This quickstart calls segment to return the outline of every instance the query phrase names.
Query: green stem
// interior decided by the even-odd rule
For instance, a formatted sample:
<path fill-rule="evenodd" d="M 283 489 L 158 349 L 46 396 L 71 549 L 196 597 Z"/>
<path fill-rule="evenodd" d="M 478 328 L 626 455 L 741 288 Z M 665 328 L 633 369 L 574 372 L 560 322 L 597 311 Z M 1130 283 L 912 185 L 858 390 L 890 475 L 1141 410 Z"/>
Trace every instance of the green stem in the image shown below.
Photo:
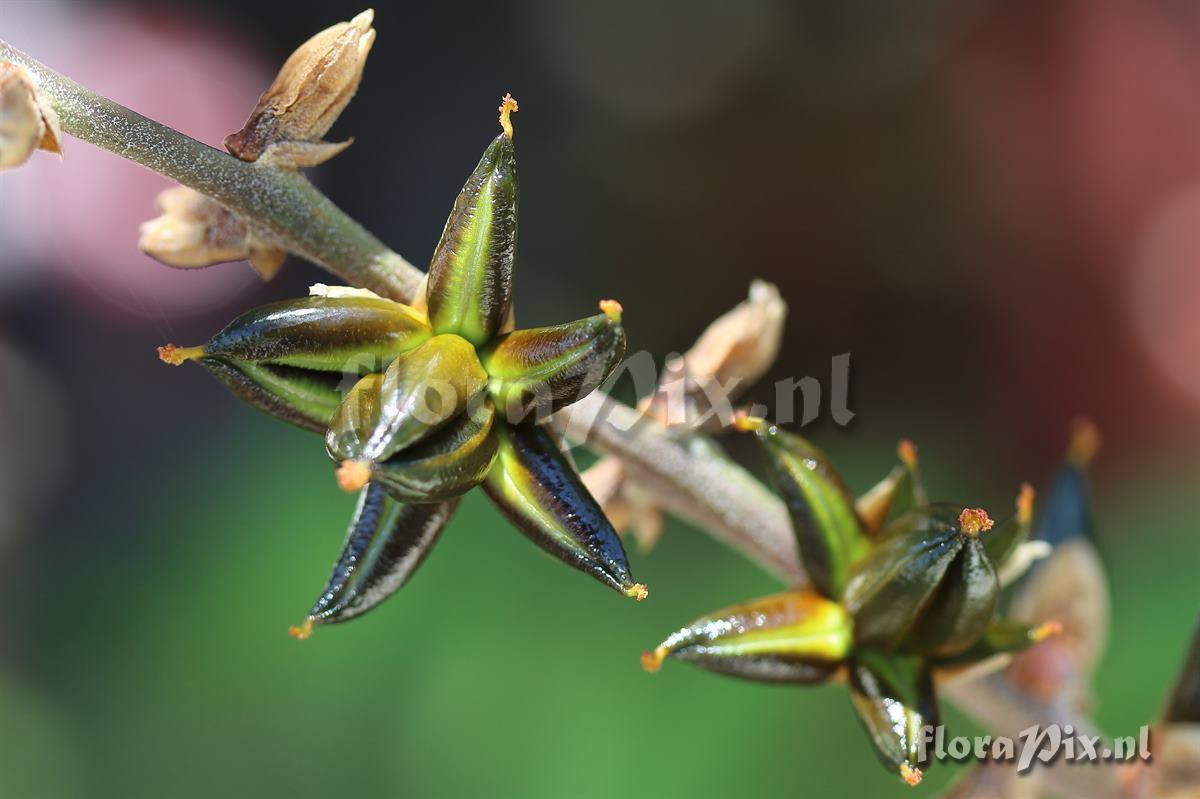
<path fill-rule="evenodd" d="M 301 174 L 242 161 L 93 93 L 0 39 L 0 61 L 12 61 L 25 67 L 34 77 L 42 94 L 58 113 L 63 131 L 175 180 L 220 202 L 284 249 L 313 261 L 350 283 L 401 301 L 410 300 L 424 274 L 344 213 Z"/>

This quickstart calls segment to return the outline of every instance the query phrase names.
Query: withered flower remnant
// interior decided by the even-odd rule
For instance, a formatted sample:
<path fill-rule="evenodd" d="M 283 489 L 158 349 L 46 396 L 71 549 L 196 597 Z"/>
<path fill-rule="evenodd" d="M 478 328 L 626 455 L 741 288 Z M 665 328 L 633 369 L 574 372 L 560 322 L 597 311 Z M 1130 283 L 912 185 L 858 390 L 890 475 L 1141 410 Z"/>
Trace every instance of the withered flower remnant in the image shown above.
<path fill-rule="evenodd" d="M 357 91 L 375 35 L 373 27 L 374 11 L 369 9 L 349 21 L 336 24 L 316 34 L 294 51 L 284 64 L 272 85 L 264 92 L 243 128 L 225 139 L 225 149 L 242 160 L 255 161 L 266 155 L 275 167 L 296 168 L 316 165 L 341 152 L 350 142 L 330 143 L 321 140 Z"/>
<path fill-rule="evenodd" d="M 14 168 L 25 163 L 36 149 L 41 149 L 61 155 L 61 130 L 57 114 L 38 90 L 35 80 L 22 65 L 0 60 L 0 170 Z"/>
<path fill-rule="evenodd" d="M 464 493 L 479 485 L 512 523 L 545 551 L 621 593 L 640 600 L 647 590 L 633 579 L 618 535 L 533 410 L 552 412 L 589 394 L 616 368 L 626 349 L 619 302 L 602 300 L 599 314 L 569 324 L 504 332 L 510 316 L 518 205 L 517 175 L 510 117 L 517 104 L 507 96 L 500 107 L 501 134 L 489 145 L 456 200 L 431 263 L 422 310 L 358 290 L 315 286 L 310 297 L 264 306 L 242 315 L 201 347 L 161 347 L 160 357 L 171 364 L 198 361 L 253 407 L 306 429 L 323 433 L 339 487 L 360 493 L 358 507 L 326 589 L 294 635 L 305 638 L 315 625 L 344 621 L 370 609 L 402 587 L 433 545 Z"/>

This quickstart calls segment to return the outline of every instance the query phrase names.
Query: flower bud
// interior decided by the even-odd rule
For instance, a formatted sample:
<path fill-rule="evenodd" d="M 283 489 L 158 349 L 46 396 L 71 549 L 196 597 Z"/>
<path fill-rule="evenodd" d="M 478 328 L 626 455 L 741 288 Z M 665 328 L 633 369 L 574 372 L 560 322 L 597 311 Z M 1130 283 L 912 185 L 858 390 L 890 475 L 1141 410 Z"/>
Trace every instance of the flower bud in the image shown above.
<path fill-rule="evenodd" d="M 314 626 L 349 620 L 375 607 L 402 587 L 420 565 L 457 508 L 458 499 L 440 503 L 402 504 L 390 499 L 380 485 L 370 484 L 362 491 L 340 555 L 324 589 L 303 624 L 289 629 L 291 636 L 301 639 L 307 638 Z"/>
<path fill-rule="evenodd" d="M 682 660 L 709 671 L 768 683 L 815 683 L 825 681 L 843 664 L 852 644 L 851 620 L 839 604 L 810 591 L 791 591 L 731 606 L 700 617 L 669 636 L 651 653 L 645 653 L 641 660 L 646 671 L 657 671 L 666 658 Z"/>
<path fill-rule="evenodd" d="M 61 155 L 61 130 L 57 114 L 39 91 L 33 78 L 24 67 L 15 62 L 0 62 L 0 170 L 14 168 L 25 163 L 37 148 Z"/>
<path fill-rule="evenodd" d="M 298 48 L 287 60 L 273 83 L 260 98 L 256 107 L 241 130 L 227 137 L 224 143 L 228 151 L 242 160 L 255 161 L 274 145 L 286 149 L 288 162 L 276 159 L 277 165 L 297 167 L 316 165 L 339 152 L 349 143 L 333 144 L 320 141 L 336 120 L 357 91 L 368 54 L 374 41 L 373 11 L 367 9 L 350 21 L 336 24 L 315 35 Z"/>
<path fill-rule="evenodd" d="M 199 268 L 221 263 L 246 259 L 263 279 L 269 279 L 277 273 L 287 255 L 283 250 L 262 242 L 237 215 L 207 196 L 181 185 L 161 192 L 157 200 L 161 212 L 160 216 L 141 224 L 139 246 L 142 251 L 166 265 L 178 268 Z"/>

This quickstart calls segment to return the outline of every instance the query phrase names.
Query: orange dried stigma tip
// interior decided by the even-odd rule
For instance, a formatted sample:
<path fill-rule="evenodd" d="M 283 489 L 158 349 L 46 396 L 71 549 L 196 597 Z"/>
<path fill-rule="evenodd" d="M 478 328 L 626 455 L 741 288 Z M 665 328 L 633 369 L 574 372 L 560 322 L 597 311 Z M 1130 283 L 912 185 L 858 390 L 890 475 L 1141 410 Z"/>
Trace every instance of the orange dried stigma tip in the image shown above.
<path fill-rule="evenodd" d="M 907 468 L 912 469 L 916 468 L 918 462 L 916 445 L 909 439 L 905 438 L 898 443 L 897 450 L 897 455 Z"/>
<path fill-rule="evenodd" d="M 968 535 L 977 535 L 993 528 L 994 522 L 983 508 L 964 508 L 959 517 L 959 524 L 961 532 Z"/>
<path fill-rule="evenodd" d="M 1080 418 L 1072 423 L 1070 443 L 1068 449 L 1067 458 L 1076 465 L 1082 467 L 1087 465 L 1094 457 L 1100 448 L 1101 438 L 1097 427 L 1090 419 Z"/>
<path fill-rule="evenodd" d="M 922 780 L 923 775 L 920 769 L 912 767 L 907 763 L 902 763 L 899 768 L 901 779 L 909 785 L 914 786 L 918 785 Z"/>
<path fill-rule="evenodd" d="M 507 92 L 498 109 L 500 113 L 499 121 L 504 133 L 510 141 L 513 137 L 513 127 L 510 118 L 511 113 L 519 111 L 519 107 L 517 101 Z"/>
<path fill-rule="evenodd" d="M 1061 634 L 1063 630 L 1063 625 L 1057 621 L 1048 621 L 1031 630 L 1029 634 L 1032 641 L 1037 643 L 1053 636 Z"/>
<path fill-rule="evenodd" d="M 1033 487 L 1028 483 L 1023 483 L 1020 488 L 1016 503 L 1017 512 L 1019 521 L 1023 524 L 1027 524 L 1031 521 L 1033 512 L 1033 505 L 1035 494 Z"/>
<path fill-rule="evenodd" d="M 301 625 L 288 627 L 288 635 L 298 640 L 305 640 L 311 635 L 314 626 L 312 619 L 306 619 Z"/>
<path fill-rule="evenodd" d="M 643 652 L 641 656 L 641 664 L 644 670 L 649 673 L 656 673 L 660 668 L 669 651 L 663 647 L 658 647 L 652 652 Z"/>
<path fill-rule="evenodd" d="M 171 343 L 157 348 L 157 352 L 160 360 L 171 365 L 177 366 L 188 360 L 194 360 L 203 356 L 203 347 L 179 347 Z"/>
<path fill-rule="evenodd" d="M 752 416 L 744 409 L 735 412 L 732 419 L 733 426 L 738 430 L 744 432 L 752 432 L 762 429 L 766 424 L 766 420 L 760 417 Z"/>
<path fill-rule="evenodd" d="M 624 594 L 629 597 L 634 599 L 639 602 L 647 598 L 648 594 L 648 589 L 644 584 L 636 583 L 624 589 Z"/>
<path fill-rule="evenodd" d="M 369 463 L 360 461 L 344 460 L 337 469 L 335 474 L 338 485 L 344 491 L 351 493 L 361 490 L 369 481 L 371 474 L 371 469 Z"/>
<path fill-rule="evenodd" d="M 617 300 L 609 299 L 599 301 L 599 309 L 612 321 L 616 323 L 620 323 L 622 319 L 623 307 Z"/>

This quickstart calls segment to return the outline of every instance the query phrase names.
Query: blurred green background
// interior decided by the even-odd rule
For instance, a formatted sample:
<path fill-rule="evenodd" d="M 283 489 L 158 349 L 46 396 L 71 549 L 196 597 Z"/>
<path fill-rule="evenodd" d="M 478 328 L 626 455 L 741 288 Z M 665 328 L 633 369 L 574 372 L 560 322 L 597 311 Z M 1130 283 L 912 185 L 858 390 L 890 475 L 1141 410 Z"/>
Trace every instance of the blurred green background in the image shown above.
<path fill-rule="evenodd" d="M 1121 736 L 1156 716 L 1199 611 L 1200 268 L 1200 17 L 1193 3 L 1151 2 L 554 3 L 547 1 L 472 7 L 381 7 L 364 85 L 331 135 L 357 143 L 314 176 L 336 201 L 417 264 L 428 258 L 454 195 L 494 131 L 494 106 L 505 90 L 517 95 L 523 214 L 515 297 L 523 325 L 584 316 L 600 296 L 623 301 L 632 350 L 680 351 L 757 276 L 779 284 L 792 309 L 780 362 L 751 398 L 771 404 L 775 379 L 813 375 L 827 382 L 830 357 L 851 352 L 853 424 L 843 429 L 824 418 L 805 429 L 863 490 L 888 468 L 899 436 L 917 440 L 935 497 L 1006 508 L 1022 479 L 1045 486 L 1076 414 L 1091 414 L 1107 437 L 1094 474 L 1098 536 L 1115 597 L 1111 646 L 1097 677 L 1097 721 Z M 631 550 L 635 575 L 652 588 L 649 602 L 632 604 L 542 556 L 473 494 L 413 583 L 375 612 L 299 643 L 284 634 L 309 608 L 339 547 L 353 500 L 337 491 L 318 440 L 242 408 L 199 370 L 166 370 L 153 356 L 155 344 L 199 342 L 247 306 L 302 293 L 323 274 L 295 259 L 268 285 L 233 264 L 193 273 L 167 270 L 136 252 L 136 230 L 166 182 L 72 139 L 62 164 L 45 157 L 0 179 L 0 593 L 0 795 L 10 796 L 913 796 L 878 765 L 841 689 L 767 687 L 718 678 L 675 663 L 646 676 L 636 656 L 695 614 L 780 588 L 747 561 L 679 522 L 650 554 Z M 34 4 L 0 0 L 0 36 L 99 91 L 214 144 L 239 125 L 278 64 L 306 36 L 361 9 L 340 4 Z M 922 792 L 933 794 L 959 771 L 948 762 L 932 768 Z M 976 729 L 951 710 L 954 732 Z"/>

